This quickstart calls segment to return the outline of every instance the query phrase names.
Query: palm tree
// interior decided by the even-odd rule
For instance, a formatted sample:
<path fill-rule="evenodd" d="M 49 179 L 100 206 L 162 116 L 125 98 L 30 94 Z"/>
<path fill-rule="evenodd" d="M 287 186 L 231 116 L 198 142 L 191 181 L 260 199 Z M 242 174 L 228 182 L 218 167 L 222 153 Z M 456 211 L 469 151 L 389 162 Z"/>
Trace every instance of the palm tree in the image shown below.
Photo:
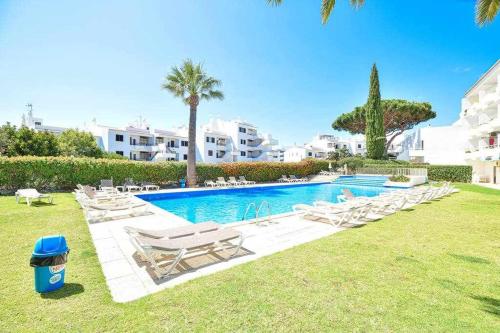
<path fill-rule="evenodd" d="M 327 23 L 331 13 L 335 5 L 336 1 L 337 0 L 322 0 L 321 9 L 321 15 L 322 23 L 325 24 Z M 364 4 L 365 0 L 350 0 L 351 5 L 356 8 L 360 7 Z M 283 0 L 267 0 L 267 2 L 271 5 L 277 6 L 282 4 Z"/>
<path fill-rule="evenodd" d="M 488 23 L 492 22 L 498 13 L 500 8 L 500 0 L 477 0 L 476 7 L 476 21 L 479 26 L 482 26 Z"/>
<path fill-rule="evenodd" d="M 488 23 L 492 22 L 498 13 L 500 8 L 500 0 L 477 0 L 476 5 L 476 21 L 479 26 L 482 26 Z M 330 15 L 335 5 L 336 0 L 322 0 L 321 13 L 322 23 L 325 24 L 327 23 Z M 357 8 L 361 7 L 364 4 L 365 0 L 350 0 L 351 5 Z M 269 4 L 277 6 L 282 4 L 283 0 L 266 0 Z"/>
<path fill-rule="evenodd" d="M 173 67 L 169 75 L 166 76 L 165 81 L 162 87 L 171 92 L 174 96 L 182 99 L 190 108 L 188 140 L 187 180 L 188 186 L 192 187 L 196 186 L 197 179 L 196 174 L 196 124 L 197 110 L 200 100 L 206 100 L 217 99 L 221 100 L 225 97 L 222 92 L 215 88 L 221 86 L 221 81 L 207 75 L 201 64 L 195 64 L 189 59 L 184 61 L 181 67 Z"/>

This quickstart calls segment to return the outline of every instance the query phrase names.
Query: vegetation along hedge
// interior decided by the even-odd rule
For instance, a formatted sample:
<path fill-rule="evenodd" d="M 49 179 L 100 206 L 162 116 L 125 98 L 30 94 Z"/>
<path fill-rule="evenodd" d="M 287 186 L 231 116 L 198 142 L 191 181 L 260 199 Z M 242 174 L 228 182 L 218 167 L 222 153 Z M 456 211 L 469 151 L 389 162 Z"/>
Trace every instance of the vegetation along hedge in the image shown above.
<path fill-rule="evenodd" d="M 417 164 L 400 165 L 386 164 L 365 164 L 364 167 L 367 168 L 379 168 L 383 169 L 394 168 L 426 168 L 428 171 L 428 176 L 429 180 L 436 181 L 444 181 L 461 182 L 470 183 L 472 179 L 472 166 L 466 165 L 439 165 Z"/>
<path fill-rule="evenodd" d="M 138 182 L 147 181 L 162 185 L 177 181 L 186 176 L 186 164 L 182 162 L 144 162 L 124 160 L 62 157 L 41 157 L 24 156 L 8 158 L 0 156 L 0 189 L 5 193 L 16 189 L 32 187 L 45 190 L 72 189 L 78 184 L 98 185 L 101 179 L 113 179 L 116 185 L 122 184 L 126 178 L 131 178 Z M 247 179 L 260 182 L 276 180 L 284 174 L 295 174 L 301 177 L 319 173 L 319 171 L 328 169 L 328 161 L 319 161 L 308 160 L 297 163 L 260 162 L 211 164 L 197 164 L 198 181 L 202 183 L 205 179 L 214 179 L 220 176 L 237 176 L 244 175 Z"/>

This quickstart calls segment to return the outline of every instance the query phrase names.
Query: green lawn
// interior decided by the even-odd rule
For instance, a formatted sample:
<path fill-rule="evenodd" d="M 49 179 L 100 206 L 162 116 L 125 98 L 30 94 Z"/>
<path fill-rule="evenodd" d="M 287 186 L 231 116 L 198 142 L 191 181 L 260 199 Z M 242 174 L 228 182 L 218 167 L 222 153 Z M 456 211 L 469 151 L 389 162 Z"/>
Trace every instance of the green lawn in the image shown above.
<path fill-rule="evenodd" d="M 442 331 L 500 332 L 500 192 L 469 185 L 461 185 L 461 193 L 402 212 L 361 228 L 352 229 L 222 272 L 198 279 L 128 304 L 114 304 L 107 289 L 88 230 L 80 210 L 70 194 L 55 194 L 55 206 L 46 205 L 34 207 L 15 204 L 14 197 L 0 197 L 0 252 L 3 266 L 0 272 L 0 332 L 27 331 L 256 331 Z M 33 291 L 33 274 L 29 261 L 33 244 L 40 235 L 61 233 L 65 235 L 71 248 L 65 289 L 42 297 Z"/>

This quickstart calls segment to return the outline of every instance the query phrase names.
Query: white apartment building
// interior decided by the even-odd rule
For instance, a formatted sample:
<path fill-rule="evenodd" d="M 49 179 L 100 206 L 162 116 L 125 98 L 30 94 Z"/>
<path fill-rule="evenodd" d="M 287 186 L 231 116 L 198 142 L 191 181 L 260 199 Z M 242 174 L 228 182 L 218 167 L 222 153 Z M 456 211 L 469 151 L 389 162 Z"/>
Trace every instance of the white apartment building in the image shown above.
<path fill-rule="evenodd" d="M 187 160 L 187 148 L 188 144 L 187 133 L 187 129 L 183 127 L 170 130 L 151 129 L 150 125 L 141 117 L 138 121 L 123 128 L 107 126 L 98 124 L 95 119 L 85 129 L 90 132 L 95 136 L 98 146 L 105 151 L 115 153 L 126 157 L 132 160 L 147 161 L 178 161 Z"/>
<path fill-rule="evenodd" d="M 433 164 L 468 164 L 473 166 L 473 182 L 479 182 L 500 183 L 500 59 L 465 93 L 461 103 L 460 119 L 450 126 L 432 127 L 426 127 L 418 129 L 410 135 L 406 136 L 402 144 L 402 151 L 398 158 L 418 162 L 423 162 Z"/>
<path fill-rule="evenodd" d="M 26 114 L 23 113 L 22 116 L 21 125 L 37 131 L 46 131 L 54 134 L 59 135 L 63 132 L 68 129 L 63 127 L 51 126 L 45 125 L 42 118 L 34 117 L 33 112 L 33 108 L 32 104 L 26 104 L 27 110 Z"/>
<path fill-rule="evenodd" d="M 462 103 L 460 117 L 460 121 L 468 126 L 467 137 L 468 147 L 465 153 L 465 159 L 467 163 L 473 166 L 473 181 L 480 182 L 478 181 L 500 184 L 500 58 L 465 94 L 462 99 Z"/>
<path fill-rule="evenodd" d="M 209 163 L 248 161 L 267 161 L 278 160 L 282 158 L 282 154 L 277 147 L 279 142 L 272 138 L 270 134 L 259 134 L 256 126 L 247 122 L 239 120 L 232 120 L 228 121 L 220 119 L 212 119 L 206 124 L 201 126 L 200 135 L 197 135 L 197 143 L 199 156 L 199 160 Z"/>
<path fill-rule="evenodd" d="M 467 131 L 467 127 L 463 126 L 461 122 L 457 122 L 450 126 L 444 126 L 434 127 L 430 126 L 417 129 L 411 133 L 405 136 L 399 145 L 400 152 L 397 158 L 401 160 L 405 160 L 417 163 L 423 163 L 447 165 L 461 165 L 465 164 L 465 153 L 467 145 L 466 135 Z"/>
<path fill-rule="evenodd" d="M 364 136 L 360 135 L 353 136 L 349 138 L 339 138 L 333 135 L 325 134 L 317 134 L 310 142 L 303 145 L 295 145 L 287 148 L 284 153 L 284 162 L 298 162 L 307 158 L 326 159 L 329 153 L 339 149 L 348 149 L 349 152 L 354 155 L 359 154 L 364 154 L 366 151 L 366 146 Z"/>
<path fill-rule="evenodd" d="M 147 161 L 187 161 L 188 149 L 188 128 L 184 126 L 168 130 L 154 129 L 143 119 L 139 120 L 124 127 L 115 127 L 98 124 L 95 119 L 82 127 L 93 134 L 99 147 L 104 151 L 119 154 L 132 160 Z M 197 132 L 197 146 L 196 157 L 199 162 L 214 163 L 244 161 L 284 161 L 285 149 L 278 147 L 278 141 L 269 134 L 259 134 L 256 126 L 240 120 L 232 120 L 212 119 L 206 124 L 201 126 Z M 30 104 L 27 114 L 22 116 L 22 124 L 39 131 L 48 131 L 55 134 L 61 134 L 66 128 L 44 125 L 42 119 L 34 117 Z"/>

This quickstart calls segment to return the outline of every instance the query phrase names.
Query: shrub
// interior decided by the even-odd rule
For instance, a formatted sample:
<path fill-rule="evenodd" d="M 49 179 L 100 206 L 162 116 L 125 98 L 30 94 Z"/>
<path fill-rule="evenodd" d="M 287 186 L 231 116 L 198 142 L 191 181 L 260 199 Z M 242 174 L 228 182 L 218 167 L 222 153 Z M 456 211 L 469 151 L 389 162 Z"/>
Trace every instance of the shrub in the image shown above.
<path fill-rule="evenodd" d="M 125 160 L 63 157 L 44 157 L 22 156 L 12 158 L 0 157 L 0 190 L 5 191 L 10 191 L 20 188 L 34 187 L 39 189 L 50 190 L 63 189 L 61 190 L 73 189 L 78 183 L 92 185 L 98 185 L 101 179 L 113 179 L 115 184 L 122 184 L 126 178 L 132 178 L 136 181 L 149 181 L 161 185 L 177 181 L 186 176 L 186 162 L 144 162 Z M 214 164 L 197 164 L 198 182 L 219 177 L 237 176 L 244 175 L 248 179 L 262 182 L 267 181 L 275 181 L 283 174 L 294 174 L 301 177 L 319 173 L 319 171 L 328 169 L 328 161 L 307 160 L 297 163 L 257 162 Z"/>
<path fill-rule="evenodd" d="M 428 176 L 429 180 L 438 181 L 444 181 L 461 182 L 470 183 L 472 180 L 472 166 L 466 165 L 422 165 L 421 167 L 427 168 L 428 172 Z"/>
<path fill-rule="evenodd" d="M 364 167 L 369 168 L 382 170 L 386 173 L 386 171 L 395 168 L 426 168 L 428 171 L 428 176 L 429 180 L 436 181 L 444 181 L 461 182 L 470 183 L 472 180 L 472 166 L 466 165 L 440 165 L 418 164 L 399 165 L 389 164 L 382 165 L 378 164 L 365 164 Z"/>
<path fill-rule="evenodd" d="M 349 172 L 354 172 L 358 169 L 364 166 L 364 158 L 358 157 L 348 157 L 338 161 L 338 166 L 342 168 L 346 164 Z"/>
<path fill-rule="evenodd" d="M 401 182 L 403 183 L 411 181 L 409 180 L 411 179 L 407 177 L 402 175 L 398 175 L 400 176 L 393 176 L 389 177 L 389 180 L 393 182 Z"/>

